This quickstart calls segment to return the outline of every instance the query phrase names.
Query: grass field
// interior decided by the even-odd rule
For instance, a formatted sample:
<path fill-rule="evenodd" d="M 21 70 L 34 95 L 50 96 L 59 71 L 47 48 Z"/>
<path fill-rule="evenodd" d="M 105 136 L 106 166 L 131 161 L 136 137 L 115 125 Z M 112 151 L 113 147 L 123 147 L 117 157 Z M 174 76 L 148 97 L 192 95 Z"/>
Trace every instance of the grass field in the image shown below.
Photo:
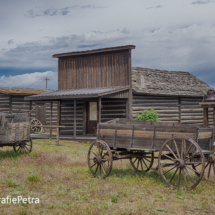
<path fill-rule="evenodd" d="M 60 147 L 55 146 L 55 140 L 34 140 L 32 153 L 23 155 L 14 153 L 11 147 L 5 147 L 0 150 L 0 168 L 1 172 L 0 177 L 0 199 L 5 198 L 9 195 L 13 198 L 17 198 L 18 196 L 35 198 L 39 198 L 40 204 L 33 203 L 5 204 L 0 203 L 0 214 L 18 214 L 22 215 L 29 214 L 124 214 L 215 214 L 215 179 L 204 180 L 194 189 L 190 191 L 180 191 L 171 189 L 159 178 L 150 172 L 146 174 L 136 174 L 127 160 L 113 162 L 113 169 L 109 177 L 105 179 L 97 179 L 92 177 L 87 165 L 87 153 L 90 145 L 85 143 L 80 143 L 69 141 L 60 141 Z"/>

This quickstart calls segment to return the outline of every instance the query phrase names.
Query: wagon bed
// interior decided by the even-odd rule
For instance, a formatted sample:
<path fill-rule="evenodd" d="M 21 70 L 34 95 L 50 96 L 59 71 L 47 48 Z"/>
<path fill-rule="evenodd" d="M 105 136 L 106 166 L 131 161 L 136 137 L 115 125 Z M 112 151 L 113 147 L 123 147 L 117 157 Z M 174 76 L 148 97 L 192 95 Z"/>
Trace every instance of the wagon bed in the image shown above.
<path fill-rule="evenodd" d="M 92 173 L 96 177 L 106 177 L 110 174 L 112 167 L 112 163 L 114 160 L 125 159 L 129 159 L 133 168 L 137 171 L 146 172 L 150 170 L 153 164 L 154 159 L 158 159 L 158 164 L 155 170 L 159 170 L 161 176 L 168 186 L 176 188 L 184 187 L 187 189 L 191 189 L 198 185 L 202 178 L 205 172 L 205 168 L 208 168 L 208 178 L 212 168 L 215 175 L 215 159 L 213 147 L 214 137 L 214 128 L 208 127 L 192 126 L 172 123 L 140 121 L 125 119 L 115 119 L 104 123 L 99 123 L 97 126 L 97 141 L 91 145 L 88 154 L 88 165 Z M 155 157 L 154 152 L 159 152 L 158 157 Z"/>

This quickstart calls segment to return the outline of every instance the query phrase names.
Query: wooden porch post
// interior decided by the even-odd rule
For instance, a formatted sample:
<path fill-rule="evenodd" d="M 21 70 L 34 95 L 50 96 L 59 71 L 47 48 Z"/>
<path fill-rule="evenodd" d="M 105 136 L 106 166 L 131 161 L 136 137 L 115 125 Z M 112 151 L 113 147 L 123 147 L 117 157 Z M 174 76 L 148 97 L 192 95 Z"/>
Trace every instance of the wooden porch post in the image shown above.
<path fill-rule="evenodd" d="M 87 135 L 86 134 L 86 100 L 83 100 L 83 136 Z"/>
<path fill-rule="evenodd" d="M 59 146 L 59 130 L 60 120 L 61 109 L 60 105 L 61 107 L 61 103 L 59 100 L 57 103 L 57 125 L 56 140 L 56 145 Z"/>
<path fill-rule="evenodd" d="M 76 99 L 74 99 L 74 139 L 76 139 Z"/>
<path fill-rule="evenodd" d="M 98 123 L 101 123 L 101 97 L 99 97 L 98 100 Z"/>
<path fill-rule="evenodd" d="M 32 101 L 29 101 L 30 112 L 29 117 L 29 122 L 31 122 L 31 115 L 32 105 Z"/>
<path fill-rule="evenodd" d="M 54 101 L 50 100 L 50 139 L 52 136 L 52 112 L 53 102 Z"/>
<path fill-rule="evenodd" d="M 208 107 L 204 107 L 203 110 L 203 122 L 204 126 L 208 126 Z"/>

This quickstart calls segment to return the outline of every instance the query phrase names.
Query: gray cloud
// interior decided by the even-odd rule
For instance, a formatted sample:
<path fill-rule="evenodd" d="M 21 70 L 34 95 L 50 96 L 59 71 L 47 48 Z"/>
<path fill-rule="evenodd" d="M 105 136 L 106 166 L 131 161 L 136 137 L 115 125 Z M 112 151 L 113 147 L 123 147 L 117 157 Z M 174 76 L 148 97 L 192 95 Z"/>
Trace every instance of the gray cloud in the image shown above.
<path fill-rule="evenodd" d="M 148 7 L 145 9 L 155 9 L 162 8 L 162 5 L 157 5 L 159 6 L 152 7 Z"/>
<path fill-rule="evenodd" d="M 40 16 L 50 16 L 63 15 L 67 15 L 70 11 L 70 9 L 73 9 L 79 6 L 75 5 L 73 6 L 67 7 L 59 9 L 54 8 L 50 8 L 45 10 L 39 11 L 35 11 L 31 9 L 32 10 L 26 11 L 28 12 L 24 15 L 29 18 L 34 18 Z"/>
<path fill-rule="evenodd" d="M 195 1 L 190 4 L 195 4 L 193 5 L 198 4 L 207 4 L 211 2 L 210 0 L 203 1 L 201 0 L 197 0 L 199 1 Z"/>
<path fill-rule="evenodd" d="M 14 40 L 12 39 L 7 42 L 9 45 L 14 44 Z"/>
<path fill-rule="evenodd" d="M 108 6 L 104 6 L 90 5 L 85 5 L 81 6 L 81 9 L 102 9 L 107 7 Z"/>

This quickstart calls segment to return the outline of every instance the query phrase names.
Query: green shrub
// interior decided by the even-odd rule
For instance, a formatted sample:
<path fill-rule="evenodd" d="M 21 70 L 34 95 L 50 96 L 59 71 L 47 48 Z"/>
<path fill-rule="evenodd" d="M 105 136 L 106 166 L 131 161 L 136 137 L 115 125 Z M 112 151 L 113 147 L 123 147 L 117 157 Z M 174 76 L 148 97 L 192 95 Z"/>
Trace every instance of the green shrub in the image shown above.
<path fill-rule="evenodd" d="M 19 183 L 14 181 L 11 179 L 7 179 L 6 182 L 10 188 L 11 187 L 19 186 Z"/>
<path fill-rule="evenodd" d="M 31 182 L 35 182 L 39 180 L 39 175 L 35 173 L 30 174 L 28 176 L 28 180 Z"/>
<path fill-rule="evenodd" d="M 111 191 L 111 202 L 118 202 L 118 195 L 117 191 L 113 191 L 112 193 Z"/>
<path fill-rule="evenodd" d="M 137 112 L 136 120 L 149 121 L 156 122 L 160 121 L 158 119 L 159 115 L 154 109 L 148 110 L 147 108 L 146 110 L 141 113 L 143 114 L 138 114 Z"/>

